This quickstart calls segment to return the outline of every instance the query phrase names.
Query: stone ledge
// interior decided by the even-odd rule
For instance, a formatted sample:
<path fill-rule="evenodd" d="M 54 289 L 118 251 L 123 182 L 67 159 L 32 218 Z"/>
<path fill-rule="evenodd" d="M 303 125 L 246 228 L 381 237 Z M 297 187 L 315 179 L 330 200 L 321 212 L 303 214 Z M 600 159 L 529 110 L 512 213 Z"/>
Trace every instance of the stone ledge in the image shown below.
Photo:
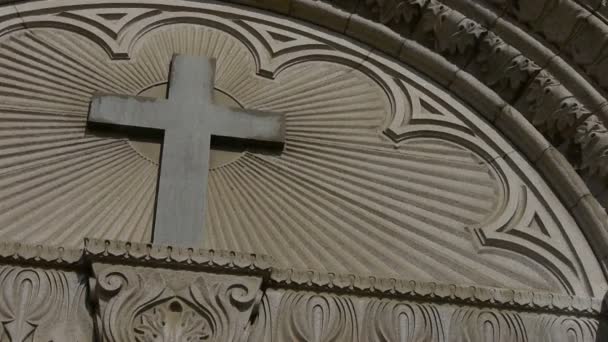
<path fill-rule="evenodd" d="M 9 263 L 40 264 L 60 266 L 66 267 L 81 264 L 82 258 L 82 250 L 60 247 L 37 245 L 30 245 L 14 242 L 8 242 L 4 241 L 0 243 L 0 263 Z"/>
<path fill-rule="evenodd" d="M 149 243 L 143 243 L 90 239 L 85 239 L 84 243 L 83 256 L 92 261 L 131 264 L 140 264 L 150 266 L 169 266 L 194 268 L 231 270 L 255 272 L 268 272 L 274 263 L 273 258 L 266 255 L 220 250 L 209 250 L 185 247 L 175 247 L 167 245 L 156 245 Z"/>
<path fill-rule="evenodd" d="M 559 313 L 584 316 L 597 316 L 606 314 L 601 311 L 602 300 L 598 298 L 586 298 L 539 291 L 515 290 L 511 289 L 443 283 L 351 274 L 342 274 L 311 270 L 300 270 L 278 267 L 271 256 L 231 251 L 220 251 L 132 242 L 116 241 L 96 239 L 85 239 L 84 249 L 67 248 L 38 245 L 34 246 L 13 242 L 0 242 L 0 264 L 40 267 L 80 268 L 82 273 L 88 273 L 91 264 L 98 263 L 155 268 L 173 268 L 177 271 L 184 269 L 197 272 L 240 273 L 262 276 L 268 288 L 290 288 L 304 291 L 327 292 L 368 296 L 409 299 L 417 301 L 462 304 L 526 311 Z"/>
<path fill-rule="evenodd" d="M 341 274 L 299 270 L 273 268 L 270 277 L 270 288 L 279 288 L 284 287 L 299 290 L 311 290 L 319 292 L 336 292 L 342 294 L 350 293 L 358 295 L 410 299 L 423 302 L 432 302 L 462 304 L 526 311 L 536 311 L 590 316 L 605 315 L 601 312 L 602 304 L 602 299 L 581 297 L 536 291 L 517 290 L 482 286 L 472 286 L 378 277 L 372 276 L 359 276 L 351 274 Z"/>

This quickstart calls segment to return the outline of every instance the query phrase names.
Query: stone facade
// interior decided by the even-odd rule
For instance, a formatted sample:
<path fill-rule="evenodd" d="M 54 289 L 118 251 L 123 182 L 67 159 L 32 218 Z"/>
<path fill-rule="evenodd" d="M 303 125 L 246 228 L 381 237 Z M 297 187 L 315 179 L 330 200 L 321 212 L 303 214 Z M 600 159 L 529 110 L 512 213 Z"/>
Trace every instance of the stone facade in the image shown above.
<path fill-rule="evenodd" d="M 605 5 L 601 1 L 337 0 L 247 0 L 227 2 L 137 0 L 128 2 L 47 0 L 14 2 L 0 7 L 0 240 L 0 341 L 608 341 L 604 298 L 608 289 L 607 147 L 608 89 L 602 77 L 608 33 Z M 177 54 L 215 59 L 217 64 L 213 100 L 241 109 L 282 113 L 285 121 L 285 146 L 280 156 L 245 146 L 211 147 L 207 216 L 203 242 L 169 247 L 151 243 L 161 140 L 120 131 L 100 131 L 86 123 L 91 99 L 98 94 L 165 97 L 171 60 Z"/>

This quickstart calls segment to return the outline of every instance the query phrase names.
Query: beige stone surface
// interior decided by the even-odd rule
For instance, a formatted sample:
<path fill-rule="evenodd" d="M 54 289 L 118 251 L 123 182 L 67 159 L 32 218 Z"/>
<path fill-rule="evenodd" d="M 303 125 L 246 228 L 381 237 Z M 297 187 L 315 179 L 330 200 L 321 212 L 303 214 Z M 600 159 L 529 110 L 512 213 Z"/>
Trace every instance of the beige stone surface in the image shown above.
<path fill-rule="evenodd" d="M 280 154 L 284 144 L 285 118 L 284 113 L 247 110 L 222 106 L 213 101 L 213 92 L 215 80 L 215 59 L 179 54 L 172 57 L 167 97 L 160 99 L 128 96 L 120 94 L 94 96 L 87 119 L 89 125 L 100 124 L 112 129 L 142 130 L 149 135 L 162 134 L 162 151 L 159 165 L 152 242 L 188 245 L 202 244 L 205 235 L 208 179 L 212 138 L 222 137 L 229 142 L 240 143 L 247 147 L 256 142 L 264 144 L 276 143 Z"/>
<path fill-rule="evenodd" d="M 129 143 L 131 147 L 143 157 L 156 164 L 159 164 L 162 143 L 158 141 L 152 141 L 144 139 L 140 137 L 129 137 Z M 224 149 L 212 146 L 210 157 L 210 169 L 215 169 L 229 164 L 235 161 L 241 157 L 245 151 L 245 147 L 243 146 L 237 150 Z M 151 87 L 140 92 L 138 96 L 160 99 L 165 98 L 167 91 L 167 83 L 163 83 Z M 215 89 L 213 94 L 214 102 L 225 107 L 236 108 L 242 108 L 242 106 L 227 94 Z"/>
<path fill-rule="evenodd" d="M 261 297 L 260 285 L 262 279 L 258 277 L 211 274 L 207 273 L 169 270 L 99 264 L 93 264 L 96 282 L 94 290 L 98 300 L 101 341 L 194 341 L 198 340 L 219 341 L 232 341 L 243 340 L 252 311 Z"/>
<path fill-rule="evenodd" d="M 82 281 L 77 272 L 52 268 L 40 268 L 23 265 L 10 265 L 2 264 L 0 268 L 0 288 L 2 289 L 0 297 L 0 341 L 67 341 L 84 342 L 93 341 L 94 335 L 93 319 L 89 313 L 87 306 L 87 290 L 86 283 Z"/>
<path fill-rule="evenodd" d="M 155 191 L 157 165 L 130 141 L 84 133 L 86 113 L 92 93 L 140 94 L 165 83 L 171 56 L 176 53 L 208 56 L 218 59 L 216 88 L 246 108 L 287 113 L 287 140 L 285 153 L 279 157 L 249 150 L 233 161 L 210 171 L 207 247 L 271 254 L 287 267 L 383 276 L 404 276 L 422 280 L 550 290 L 570 294 L 597 295 L 607 287 L 604 279 L 590 280 L 587 274 L 599 274 L 599 267 L 580 231 L 567 211 L 547 185 L 524 158 L 502 162 L 503 156 L 520 153 L 488 124 L 458 100 L 396 62 L 337 36 L 279 18 L 220 5 L 198 4 L 188 24 L 173 24 L 146 31 L 151 23 L 179 21 L 183 13 L 154 11 L 140 5 L 121 10 L 132 21 L 110 22 L 95 8 L 68 7 L 62 16 L 81 27 L 75 32 L 50 28 L 34 28 L 5 35 L 0 57 L 6 66 L 4 93 L 0 94 L 8 132 L 1 143 L 8 157 L 4 158 L 2 232 L 9 239 L 77 246 L 85 236 L 149 242 Z M 84 31 L 95 32 L 104 26 L 114 34 L 98 33 L 96 41 L 78 34 Z M 243 17 L 237 21 L 222 13 L 240 13 Z M 102 14 L 111 13 L 100 4 Z M 446 45 L 446 53 L 457 51 Z"/>
<path fill-rule="evenodd" d="M 74 1 L 26 2 L 0 9 L 0 233 L 1 239 L 77 247 L 85 236 L 148 242 L 155 194 L 157 145 L 85 132 L 85 116 L 91 96 L 99 91 L 133 95 L 161 90 L 174 52 L 218 58 L 218 92 L 245 108 L 284 111 L 288 124 L 286 153 L 278 158 L 259 151 L 237 151 L 211 168 L 209 242 L 202 247 L 269 254 L 278 259 L 270 275 L 273 288 L 238 322 L 251 321 L 251 340 L 381 340 L 418 339 L 435 341 L 552 340 L 602 341 L 604 337 L 597 299 L 606 293 L 606 214 L 595 198 L 601 199 L 607 172 L 604 84 L 600 77 L 604 63 L 602 4 L 581 5 L 570 0 L 529 2 L 517 9 L 511 2 L 481 1 L 468 8 L 465 0 L 427 1 L 369 1 L 356 6 L 347 1 L 242 2 L 324 26 L 334 33 L 289 18 L 226 4 L 175 1 L 169 4 L 148 0 L 112 8 L 104 1 L 84 6 Z M 128 326 L 139 338 L 159 327 L 154 322 L 168 317 L 167 337 L 186 333 L 177 322 L 202 322 L 187 302 L 166 300 L 136 312 L 137 321 L 153 323 Z M 176 279 L 175 284 L 188 283 L 177 269 L 194 262 L 190 250 L 151 249 L 168 260 L 159 272 L 157 264 L 135 268 L 116 246 L 117 273 Z M 218 284 L 238 279 L 208 274 L 200 275 Z M 201 263 L 212 263 L 213 253 L 196 254 Z M 39 260 L 32 251 L 17 260 Z M 459 303 L 463 288 L 475 292 Z M 113 291 L 97 303 L 110 304 Z M 419 285 L 405 286 L 404 277 Z M 105 331 L 119 328 L 114 322 Z"/>

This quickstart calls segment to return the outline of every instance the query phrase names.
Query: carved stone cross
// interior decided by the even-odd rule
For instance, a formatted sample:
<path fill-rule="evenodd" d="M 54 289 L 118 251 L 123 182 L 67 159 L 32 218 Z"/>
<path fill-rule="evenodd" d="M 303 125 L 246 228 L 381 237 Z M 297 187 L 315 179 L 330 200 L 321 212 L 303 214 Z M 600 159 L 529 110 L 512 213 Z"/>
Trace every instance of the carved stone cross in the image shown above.
<path fill-rule="evenodd" d="M 138 97 L 118 96 L 95 96 L 92 101 L 89 116 L 89 121 L 105 124 L 119 125 L 160 130 L 164 131 L 164 137 L 157 193 L 154 230 L 154 242 L 197 246 L 202 242 L 204 227 L 211 136 L 215 135 L 234 138 L 280 142 L 284 142 L 284 117 L 279 114 L 240 110 L 215 105 L 212 100 L 215 62 L 205 58 L 185 56 L 174 56 L 170 76 L 168 98 L 159 100 Z"/>

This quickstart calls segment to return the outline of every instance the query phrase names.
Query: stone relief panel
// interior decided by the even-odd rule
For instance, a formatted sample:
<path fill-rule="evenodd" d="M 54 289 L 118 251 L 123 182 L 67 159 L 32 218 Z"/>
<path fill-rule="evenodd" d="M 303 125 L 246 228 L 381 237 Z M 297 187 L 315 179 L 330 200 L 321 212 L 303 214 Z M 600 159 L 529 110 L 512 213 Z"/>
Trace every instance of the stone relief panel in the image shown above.
<path fill-rule="evenodd" d="M 355 340 L 359 337 L 354 305 L 349 297 L 343 296 L 334 296 L 330 295 L 320 296 L 314 293 L 300 292 L 285 292 L 281 299 L 276 317 L 278 332 L 276 340 L 296 340 L 303 341 L 326 340 Z"/>
<path fill-rule="evenodd" d="M 290 289 L 272 288 L 266 291 L 259 313 L 253 322 L 253 327 L 248 341 L 333 341 L 337 340 L 360 341 L 428 341 L 438 342 L 537 341 L 556 341 L 597 342 L 597 333 L 600 322 L 596 318 L 528 312 L 494 308 L 443 304 L 320 292 L 310 292 L 304 289 Z"/>
<path fill-rule="evenodd" d="M 86 279 L 75 272 L 22 266 L 2 265 L 0 269 L 0 341 L 5 342 L 67 341 L 82 342 L 93 341 L 93 322 L 86 301 L 87 292 Z"/>
<path fill-rule="evenodd" d="M 604 300 L 521 290 L 490 288 L 344 275 L 299 273 L 273 267 L 267 256 L 224 251 L 181 249 L 168 246 L 89 240 L 83 250 L 47 249 L 17 244 L 0 245 L 0 341 L 42 342 L 57 341 L 171 341 L 315 341 L 453 341 L 482 342 L 493 341 L 602 342 L 608 323 L 602 309 Z"/>
<path fill-rule="evenodd" d="M 1 130 L 0 235 L 25 242 L 76 245 L 86 236 L 149 242 L 154 202 L 159 142 L 86 130 L 86 115 L 91 95 L 99 92 L 162 97 L 172 54 L 206 55 L 217 59 L 216 98 L 231 105 L 286 113 L 287 145 L 281 156 L 244 149 L 214 151 L 209 187 L 208 232 L 203 247 L 270 254 L 287 267 L 348 273 L 399 276 L 423 280 L 549 290 L 568 294 L 595 295 L 607 287 L 591 252 L 583 238 L 569 214 L 527 162 L 491 126 L 430 83 L 368 49 L 290 21 L 215 4 L 191 4 L 158 10 L 154 4 L 125 6 L 117 9 L 71 5 L 24 15 L 25 31 L 9 20 L 0 29 L 0 96 Z M 178 316 L 167 302 L 139 318 Z M 193 305 L 177 301 L 185 313 Z M 446 53 L 459 48 L 446 46 Z"/>
<path fill-rule="evenodd" d="M 452 315 L 450 323 L 450 330 L 449 341 L 459 342 L 472 341 L 505 341 L 522 342 L 527 341 L 527 336 L 523 320 L 519 313 L 505 312 L 497 312 L 493 310 L 488 310 L 472 308 L 461 308 L 456 310 Z"/>
<path fill-rule="evenodd" d="M 259 303 L 262 293 L 260 289 L 262 279 L 258 277 L 212 274 L 197 272 L 156 269 L 143 267 L 94 264 L 95 279 L 94 290 L 94 298 L 98 306 L 98 322 L 102 341 L 165 341 L 235 341 L 241 339 L 246 330 L 251 313 Z"/>
<path fill-rule="evenodd" d="M 412 303 L 406 303 L 388 299 L 371 299 L 366 304 L 363 322 L 368 322 L 362 326 L 361 341 L 427 341 L 432 342 L 441 341 L 445 341 L 443 322 L 436 306 L 432 305 L 424 305 Z"/>

